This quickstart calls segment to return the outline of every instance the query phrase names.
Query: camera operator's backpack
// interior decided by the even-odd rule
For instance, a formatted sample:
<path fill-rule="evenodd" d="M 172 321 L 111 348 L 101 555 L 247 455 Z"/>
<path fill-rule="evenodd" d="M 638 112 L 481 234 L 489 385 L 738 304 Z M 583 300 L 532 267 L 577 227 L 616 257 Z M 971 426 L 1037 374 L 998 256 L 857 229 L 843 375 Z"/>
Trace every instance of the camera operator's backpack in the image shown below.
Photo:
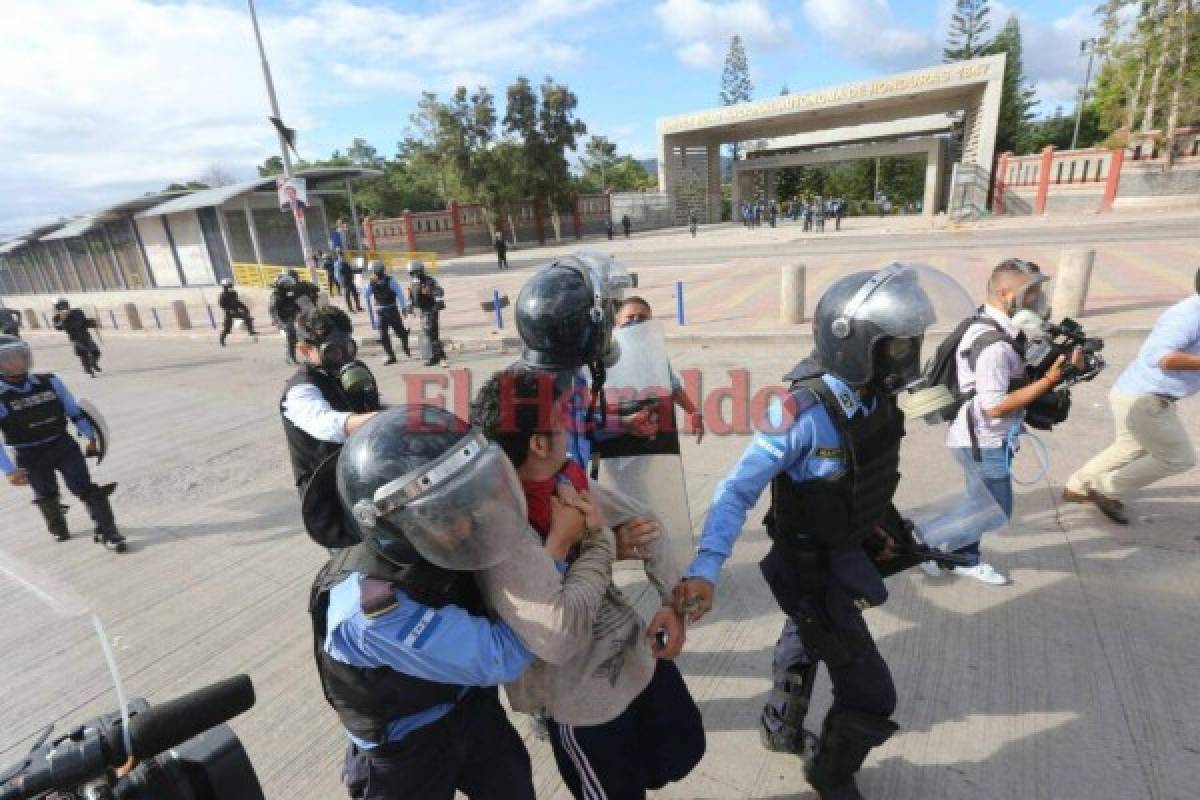
<path fill-rule="evenodd" d="M 1020 351 L 1019 343 L 1006 333 L 1000 324 L 985 314 L 981 306 L 974 316 L 965 319 L 940 343 L 931 359 L 926 364 L 923 373 L 927 386 L 945 386 L 956 401 L 940 411 L 939 415 L 943 421 L 952 421 L 957 415 L 960 408 L 973 397 L 975 391 L 961 392 L 958 376 L 958 365 L 957 356 L 962 352 L 973 367 L 983 349 L 999 341 L 1007 341 Z M 990 325 L 995 329 L 981 333 L 974 341 L 968 350 L 962 351 L 962 339 L 971 327 L 982 322 Z"/>

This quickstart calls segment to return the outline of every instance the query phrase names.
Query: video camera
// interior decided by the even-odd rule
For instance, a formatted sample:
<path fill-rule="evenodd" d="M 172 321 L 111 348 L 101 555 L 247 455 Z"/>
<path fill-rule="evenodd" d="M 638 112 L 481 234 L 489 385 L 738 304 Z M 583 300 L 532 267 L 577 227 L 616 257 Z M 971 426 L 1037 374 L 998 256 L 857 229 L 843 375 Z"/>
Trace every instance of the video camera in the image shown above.
<path fill-rule="evenodd" d="M 78 798 L 97 800 L 265 800 L 262 790 L 244 747 L 225 722 L 254 705 L 254 689 L 248 676 L 238 675 L 154 707 L 141 698 L 129 703 L 129 731 L 124 731 L 119 711 L 96 718 L 50 741 L 52 726 L 45 728 L 27 756 L 21 762 L 0 773 L 0 800 L 71 800 Z"/>
<path fill-rule="evenodd" d="M 1105 368 L 1106 363 L 1101 354 L 1104 347 L 1103 338 L 1088 337 L 1080 324 L 1071 318 L 1064 318 L 1059 324 L 1044 324 L 1042 337 L 1030 343 L 1026 351 L 1026 366 L 1031 378 L 1040 378 L 1050 369 L 1060 356 L 1066 359 L 1063 370 L 1064 382 L 1068 386 L 1078 382 L 1092 380 Z M 1077 347 L 1083 355 L 1084 367 L 1078 368 L 1071 361 L 1073 353 Z"/>

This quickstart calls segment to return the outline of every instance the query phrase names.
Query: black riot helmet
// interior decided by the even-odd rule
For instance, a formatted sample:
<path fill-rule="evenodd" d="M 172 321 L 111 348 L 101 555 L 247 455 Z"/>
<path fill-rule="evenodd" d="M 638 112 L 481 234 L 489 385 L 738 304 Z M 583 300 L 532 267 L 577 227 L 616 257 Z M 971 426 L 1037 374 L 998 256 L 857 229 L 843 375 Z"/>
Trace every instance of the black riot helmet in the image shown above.
<path fill-rule="evenodd" d="M 53 308 L 58 311 L 63 311 L 68 310 L 70 306 L 68 300 L 64 297 L 60 297 L 55 300 Z"/>
<path fill-rule="evenodd" d="M 920 347 L 926 330 L 937 321 L 948 329 L 974 313 L 974 306 L 965 290 L 946 274 L 927 266 L 894 263 L 879 271 L 853 273 L 835 281 L 818 300 L 813 323 L 816 355 L 823 368 L 855 388 L 869 386 L 878 390 L 895 393 L 916 381 L 920 374 Z"/>
<path fill-rule="evenodd" d="M 447 411 L 427 405 L 405 405 L 378 413 L 349 437 L 339 454 L 337 481 L 338 491 L 343 506 L 354 518 L 368 546 L 394 564 L 412 564 L 422 560 L 453 571 L 472 571 L 487 568 L 510 556 L 518 536 L 529 535 L 524 496 L 514 469 L 499 446 L 489 443 L 481 432 Z"/>
<path fill-rule="evenodd" d="M 572 370 L 599 362 L 609 343 L 612 321 L 605 311 L 602 287 L 595 286 L 595 279 L 587 265 L 572 255 L 554 262 L 538 271 L 521 289 L 516 306 L 516 325 L 524 346 L 522 360 L 528 367 L 551 370 Z"/>
<path fill-rule="evenodd" d="M 385 263 L 381 260 L 374 260 L 370 261 L 369 268 L 370 272 L 377 277 L 382 278 L 386 276 L 387 270 Z"/>
<path fill-rule="evenodd" d="M 15 381 L 23 379 L 32 368 L 32 355 L 30 345 L 18 336 L 4 334 L 0 334 L 0 377 Z"/>
<path fill-rule="evenodd" d="M 224 278 L 220 280 L 220 284 L 224 289 L 228 289 L 232 288 L 233 284 L 232 280 L 228 278 Z"/>

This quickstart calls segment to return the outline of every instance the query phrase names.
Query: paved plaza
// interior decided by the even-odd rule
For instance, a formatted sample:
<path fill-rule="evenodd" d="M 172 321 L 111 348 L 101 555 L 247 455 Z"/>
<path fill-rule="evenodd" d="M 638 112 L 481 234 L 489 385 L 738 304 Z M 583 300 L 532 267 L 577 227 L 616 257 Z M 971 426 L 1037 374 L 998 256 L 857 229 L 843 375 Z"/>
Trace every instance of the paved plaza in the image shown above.
<path fill-rule="evenodd" d="M 1197 688 L 1200 565 L 1195 472 L 1153 487 L 1134 500 L 1135 526 L 1115 528 L 1084 507 L 1060 508 L 1054 499 L 1067 473 L 1106 442 L 1110 425 L 1104 394 L 1140 340 L 1120 335 L 1109 344 L 1113 368 L 1078 391 L 1071 422 L 1050 438 L 1050 480 L 1019 489 L 1015 525 L 987 543 L 993 561 L 1015 579 L 1007 589 L 905 574 L 890 580 L 891 600 L 867 614 L 900 687 L 899 735 L 872 755 L 861 782 L 869 797 L 908 800 L 1014 797 L 1191 800 L 1200 777 L 1200 693 Z M 102 379 L 88 381 L 59 337 L 34 336 L 39 368 L 55 370 L 107 413 L 117 444 L 96 479 L 121 481 L 114 505 L 132 551 L 123 557 L 104 552 L 85 535 L 87 521 L 76 501 L 68 514 L 77 537 L 60 545 L 47 536 L 26 491 L 0 491 L 0 567 L 40 586 L 71 588 L 103 617 L 129 692 L 160 701 L 238 671 L 254 678 L 259 704 L 236 722 L 270 798 L 337 798 L 341 734 L 315 679 L 306 606 L 309 583 L 325 554 L 301 533 L 276 403 L 287 369 L 274 339 L 228 347 L 184 339 L 110 340 Z M 782 621 L 755 566 L 767 547 L 759 508 L 752 516 L 720 583 L 715 614 L 692 630 L 680 665 L 704 713 L 709 752 L 691 778 L 656 795 L 665 798 L 809 798 L 797 759 L 764 752 L 755 725 L 767 689 L 772 646 Z M 11 761 L 42 723 L 80 721 L 115 704 L 87 617 L 59 617 L 48 629 L 16 611 L 0 635 L 2 761 Z M 753 388 L 775 383 L 806 343 L 784 346 L 676 345 L 671 354 L 677 369 L 700 368 L 709 386 L 727 382 L 729 369 L 747 368 Z M 709 436 L 699 447 L 689 438 L 683 452 L 694 518 L 699 525 L 718 480 L 747 442 L 741 436 Z M 927 467 L 939 454 L 935 436 L 911 436 L 901 504 L 926 501 L 956 484 L 957 475 Z M 565 798 L 546 743 L 529 738 L 541 798 Z M 468 369 L 475 383 L 513 358 L 513 353 L 460 353 L 451 366 Z M 406 378 L 419 367 L 377 368 L 389 401 L 406 399 Z M 7 577 L 0 576 L 0 602 L 17 611 L 32 605 Z M 1181 405 L 1188 430 L 1200 437 L 1200 404 Z M 646 586 L 624 568 L 618 579 L 643 600 Z M 827 703 L 829 687 L 822 677 L 814 721 Z M 1033 474 L 1028 452 L 1018 461 L 1018 474 Z"/>

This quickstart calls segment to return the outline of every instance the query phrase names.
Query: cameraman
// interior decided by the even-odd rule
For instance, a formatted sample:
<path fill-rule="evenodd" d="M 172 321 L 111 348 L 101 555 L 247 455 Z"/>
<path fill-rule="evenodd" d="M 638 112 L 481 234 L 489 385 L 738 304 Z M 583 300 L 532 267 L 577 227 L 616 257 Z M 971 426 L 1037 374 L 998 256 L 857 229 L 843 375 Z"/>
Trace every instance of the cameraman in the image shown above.
<path fill-rule="evenodd" d="M 1200 298 L 1199 294 L 1187 298 L 1168 309 L 1160 316 L 1136 357 L 1120 376 L 1109 396 L 1116 429 L 1116 439 L 1111 445 L 1080 468 L 1068 480 L 1062 497 L 1069 502 L 1092 503 L 1104 514 L 1119 524 L 1129 524 L 1121 498 L 1128 491 L 1146 486 L 1168 476 L 1186 471 L 1195 465 L 1196 457 L 1185 427 L 1180 421 L 1176 408 L 1177 401 L 1200 392 Z M 1196 291 L 1200 294 L 1200 273 L 1198 269 L 1196 276 Z"/>
<path fill-rule="evenodd" d="M 1026 336 L 1012 318 L 1024 310 L 1045 319 L 1050 309 L 1043 285 L 1049 280 L 1035 263 L 1013 258 L 1002 262 L 994 268 L 988 283 L 987 298 L 974 323 L 966 330 L 956 351 L 959 394 L 967 397 L 950 428 L 945 441 L 965 471 L 975 462 L 986 487 L 1010 519 L 1014 505 L 1010 466 L 1027 407 L 1061 383 L 1065 357 L 1060 357 L 1040 378 L 1027 379 L 1024 355 Z M 953 568 L 953 573 L 991 585 L 1006 585 L 1009 579 L 982 560 L 978 542 L 959 551 L 972 557 L 973 564 Z M 922 567 L 931 577 L 942 574 L 941 568 L 929 561 Z M 1081 353 L 1074 356 L 1078 366 L 1082 366 Z"/>

